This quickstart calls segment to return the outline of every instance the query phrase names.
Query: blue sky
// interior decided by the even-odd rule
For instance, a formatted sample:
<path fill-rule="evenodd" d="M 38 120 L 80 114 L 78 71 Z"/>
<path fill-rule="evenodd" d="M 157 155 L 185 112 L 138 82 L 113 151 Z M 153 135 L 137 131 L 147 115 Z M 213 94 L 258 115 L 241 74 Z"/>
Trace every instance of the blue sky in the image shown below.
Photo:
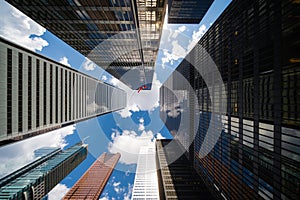
<path fill-rule="evenodd" d="M 99 156 L 105 151 L 114 152 L 121 152 L 121 159 L 109 180 L 101 196 L 101 200 L 108 199 L 130 199 L 133 185 L 138 151 L 140 146 L 154 143 L 155 138 L 172 138 L 159 117 L 159 110 L 158 93 L 160 85 L 167 79 L 169 75 L 215 20 L 231 1 L 229 0 L 215 0 L 208 12 L 199 24 L 191 25 L 169 25 L 165 24 L 160 47 L 152 89 L 151 91 L 143 91 L 138 94 L 137 91 L 133 91 L 88 60 L 82 55 L 42 27 L 31 21 L 30 19 L 14 9 L 8 4 L 2 0 L 0 0 L 0 28 L 0 35 L 5 38 L 57 61 L 96 77 L 106 82 L 121 88 L 128 92 L 128 103 L 126 108 L 120 112 L 111 113 L 95 118 L 58 130 L 0 148 L 0 177 L 34 160 L 34 150 L 47 146 L 56 147 L 67 148 L 81 140 L 88 144 L 89 154 L 86 160 L 82 163 L 59 184 L 50 192 L 49 199 L 59 199 L 73 185 L 84 172 L 94 161 Z"/>

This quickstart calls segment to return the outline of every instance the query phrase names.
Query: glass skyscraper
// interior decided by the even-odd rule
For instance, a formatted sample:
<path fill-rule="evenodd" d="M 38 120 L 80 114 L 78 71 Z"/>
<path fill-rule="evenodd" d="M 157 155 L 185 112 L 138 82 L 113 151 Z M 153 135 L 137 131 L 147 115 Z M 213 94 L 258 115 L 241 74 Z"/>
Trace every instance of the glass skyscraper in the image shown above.
<path fill-rule="evenodd" d="M 199 24 L 202 19 L 213 2 L 215 0 L 168 0 L 168 23 L 173 24 Z"/>
<path fill-rule="evenodd" d="M 0 118 L 0 144 L 4 144 L 19 140 L 43 133 L 103 114 L 121 109 L 126 106 L 126 93 L 122 90 L 107 84 L 48 58 L 19 46 L 0 37 L 0 62 L 1 66 L 0 83 Z"/>
<path fill-rule="evenodd" d="M 87 57 L 101 67 L 107 70 L 111 74 L 125 83 L 133 89 L 137 89 L 146 83 L 148 84 L 146 89 L 150 89 L 152 81 L 155 64 L 159 47 L 166 9 L 166 4 L 167 0 L 141 0 L 137 1 L 125 0 L 103 0 L 99 1 L 83 0 L 70 1 L 66 0 L 36 1 L 28 1 L 6 0 L 8 2 L 61 39 L 82 54 Z"/>
<path fill-rule="evenodd" d="M 188 54 L 187 59 L 180 64 L 178 68 L 190 69 L 190 76 L 185 76 L 196 94 L 196 102 L 199 106 L 193 115 L 200 119 L 195 121 L 199 127 L 187 137 L 178 140 L 183 145 L 190 141 L 190 137 L 194 137 L 194 143 L 191 143 L 189 150 L 193 149 L 194 153 L 192 160 L 195 168 L 213 194 L 220 198 L 233 199 L 299 199 L 300 169 L 300 152 L 299 148 L 300 128 L 299 107 L 300 103 L 299 80 L 299 60 L 296 52 L 300 52 L 299 37 L 300 33 L 299 14 L 300 6 L 298 2 L 285 0 L 281 1 L 255 0 L 234 0 L 225 10 L 200 40 L 194 49 Z M 208 56 L 212 59 L 221 75 L 227 95 L 222 94 L 220 85 L 207 85 L 199 69 L 207 64 Z M 214 148 L 205 156 L 201 156 L 201 149 L 206 150 L 211 145 L 207 135 L 209 128 L 216 132 L 220 132 L 220 136 Z M 227 102 L 225 114 L 219 112 L 223 102 Z M 211 124 L 214 115 L 215 121 L 222 124 L 222 129 L 217 128 L 216 124 Z M 211 80 L 215 78 L 214 74 L 206 74 Z"/>
<path fill-rule="evenodd" d="M 6 176 L 1 179 L 0 184 L 0 199 L 41 199 L 54 187 L 64 178 L 86 158 L 87 154 L 87 145 L 79 143 L 65 150 L 57 149 L 50 153 L 33 162 Z"/>

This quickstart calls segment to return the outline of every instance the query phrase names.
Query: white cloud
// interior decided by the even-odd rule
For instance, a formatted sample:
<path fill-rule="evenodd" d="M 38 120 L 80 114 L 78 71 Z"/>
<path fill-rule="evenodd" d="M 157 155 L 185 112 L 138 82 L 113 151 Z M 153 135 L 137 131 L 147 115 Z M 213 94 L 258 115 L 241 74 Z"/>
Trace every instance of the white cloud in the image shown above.
<path fill-rule="evenodd" d="M 106 75 L 103 75 L 101 79 L 104 81 L 106 81 L 108 79 Z"/>
<path fill-rule="evenodd" d="M 62 148 L 67 145 L 65 138 L 68 134 L 69 135 L 73 134 L 75 129 L 75 125 L 72 125 L 53 131 L 24 140 L 0 148 L 0 177 L 1 177 L 31 162 L 35 159 L 34 155 L 34 151 L 40 148 L 45 147 L 55 147 Z M 18 149 L 18 151 L 15 150 Z"/>
<path fill-rule="evenodd" d="M 88 71 L 92 71 L 95 70 L 96 66 L 96 64 L 87 58 L 86 57 L 82 65 L 83 68 Z"/>
<path fill-rule="evenodd" d="M 1 36 L 11 41 L 31 50 L 34 51 L 38 50 L 41 51 L 44 47 L 49 45 L 47 41 L 40 37 L 45 33 L 46 29 L 41 26 L 19 11 L 4 1 L 0 1 L 0 36 Z"/>
<path fill-rule="evenodd" d="M 138 93 L 138 91 L 136 90 L 127 90 L 127 105 L 125 109 L 119 111 L 118 113 L 124 118 L 132 116 L 130 111 L 134 111 L 134 112 L 142 110 L 143 111 L 152 111 L 159 106 L 159 89 L 161 86 L 161 84 L 158 79 L 157 81 L 157 77 L 156 73 L 154 73 L 151 90 L 142 90 L 144 91 Z"/>
<path fill-rule="evenodd" d="M 161 133 L 157 133 L 156 135 L 156 139 L 164 139 L 166 138 L 162 136 Z"/>
<path fill-rule="evenodd" d="M 128 184 L 128 189 L 127 187 L 128 191 L 129 192 L 124 193 L 123 198 L 125 200 L 130 200 L 131 194 L 132 196 L 133 184 L 132 186 L 129 182 Z"/>
<path fill-rule="evenodd" d="M 114 77 L 112 77 L 109 81 L 109 83 L 115 86 L 117 86 L 120 81 L 116 78 Z"/>
<path fill-rule="evenodd" d="M 161 59 L 163 69 L 168 62 L 170 65 L 174 65 L 174 61 L 179 61 L 185 57 L 189 52 L 197 43 L 207 30 L 206 26 L 205 25 L 201 25 L 198 30 L 194 30 L 192 35 L 192 39 L 189 39 L 185 33 L 187 31 L 187 27 L 185 26 L 181 26 L 176 29 L 176 30 L 172 31 L 172 27 L 170 31 L 168 39 L 168 44 L 166 44 L 164 49 L 162 50 L 164 55 Z"/>
<path fill-rule="evenodd" d="M 172 38 L 176 38 L 178 35 L 179 34 L 185 31 L 186 30 L 186 26 L 183 25 L 183 26 L 178 27 L 178 29 L 174 31 L 174 32 L 171 36 Z"/>
<path fill-rule="evenodd" d="M 60 63 L 67 66 L 71 67 L 71 66 L 68 61 L 68 59 L 65 55 L 64 57 L 60 58 L 59 63 Z"/>
<path fill-rule="evenodd" d="M 116 131 L 112 133 L 112 139 L 113 141 L 109 143 L 108 147 L 108 151 L 111 153 L 117 153 L 117 152 L 121 153 L 121 155 L 120 162 L 126 164 L 136 164 L 137 162 L 139 151 L 141 146 L 147 146 L 151 144 L 153 145 L 154 143 L 154 134 L 150 131 L 144 131 L 139 135 L 134 131 L 125 130 L 121 133 L 117 131 Z"/>
<path fill-rule="evenodd" d="M 114 182 L 113 185 L 115 187 L 119 186 L 121 183 L 122 182 Z"/>
<path fill-rule="evenodd" d="M 142 118 L 140 118 L 139 120 L 140 124 L 139 122 L 139 126 L 138 130 L 140 131 L 144 131 L 145 129 L 144 123 L 144 119 Z"/>
<path fill-rule="evenodd" d="M 121 187 L 120 186 L 121 182 L 114 182 L 113 185 L 114 189 L 116 193 L 121 193 L 123 191 Z"/>
<path fill-rule="evenodd" d="M 199 31 L 193 31 L 192 39 L 189 44 L 188 47 L 189 51 L 190 50 L 197 44 L 200 39 L 205 33 L 207 30 L 206 24 L 205 26 L 204 24 L 200 26 L 198 30 Z"/>
<path fill-rule="evenodd" d="M 67 186 L 63 184 L 57 184 L 48 194 L 48 199 L 51 200 L 55 200 L 62 199 L 67 192 L 68 192 L 69 188 L 67 188 Z"/>
<path fill-rule="evenodd" d="M 101 198 L 98 200 L 109 200 L 109 197 L 105 197 L 107 196 Z"/>

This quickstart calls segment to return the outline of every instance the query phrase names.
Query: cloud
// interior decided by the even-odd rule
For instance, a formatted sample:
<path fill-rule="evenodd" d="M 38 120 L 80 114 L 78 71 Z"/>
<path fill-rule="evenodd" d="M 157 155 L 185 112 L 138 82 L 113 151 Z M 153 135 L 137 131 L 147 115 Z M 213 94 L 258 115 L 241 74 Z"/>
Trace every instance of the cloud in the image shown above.
<path fill-rule="evenodd" d="M 109 81 L 109 83 L 113 85 L 113 86 L 117 86 L 120 81 L 116 78 L 114 77 L 112 77 Z"/>
<path fill-rule="evenodd" d="M 14 143 L 0 148 L 0 177 L 10 173 L 15 170 L 31 162 L 35 159 L 34 155 L 34 151 L 43 147 L 53 147 L 62 148 L 66 146 L 67 144 L 65 137 L 74 133 L 75 125 L 71 125 L 57 130 L 33 137 L 29 139 Z M 18 149 L 18 151 L 15 150 Z"/>
<path fill-rule="evenodd" d="M 126 200 L 130 200 L 132 194 L 133 186 L 133 184 L 132 186 L 129 182 L 128 185 L 127 189 L 129 191 L 125 193 L 124 192 L 123 199 Z"/>
<path fill-rule="evenodd" d="M 168 39 L 168 43 L 163 46 L 166 47 L 162 49 L 163 57 L 161 58 L 162 68 L 165 68 L 166 63 L 173 65 L 175 61 L 179 61 L 185 57 L 193 47 L 197 44 L 200 39 L 205 33 L 207 29 L 205 25 L 201 25 L 198 30 L 194 30 L 192 36 L 191 40 L 185 33 L 187 31 L 187 27 L 185 26 L 181 26 L 176 29 L 173 32 L 171 26 L 170 29 Z"/>
<path fill-rule="evenodd" d="M 103 75 L 101 79 L 104 81 L 106 81 L 108 79 L 106 75 Z"/>
<path fill-rule="evenodd" d="M 126 108 L 119 111 L 118 112 L 121 116 L 122 118 L 126 118 L 131 116 L 131 111 L 135 112 L 140 111 L 147 111 L 151 112 L 152 111 L 159 106 L 159 88 L 160 88 L 162 84 L 160 82 L 157 78 L 157 74 L 155 73 L 154 73 L 151 90 L 144 90 L 141 92 L 139 94 L 137 90 L 127 90 L 127 104 Z"/>
<path fill-rule="evenodd" d="M 156 139 L 164 139 L 166 138 L 162 136 L 161 133 L 157 133 L 156 135 Z"/>
<path fill-rule="evenodd" d="M 120 187 L 121 182 L 114 182 L 113 185 L 115 192 L 119 194 L 120 193 L 124 190 Z"/>
<path fill-rule="evenodd" d="M 68 59 L 65 55 L 64 57 L 60 58 L 59 63 L 60 63 L 67 66 L 71 67 L 72 66 L 68 63 Z"/>
<path fill-rule="evenodd" d="M 39 50 L 40 52 L 44 47 L 50 45 L 47 41 L 40 37 L 46 32 L 46 29 L 41 26 L 19 11 L 4 1 L 0 1 L 0 36 L 1 36 L 13 42 L 33 51 Z"/>
<path fill-rule="evenodd" d="M 174 32 L 171 36 L 172 38 L 176 38 L 180 32 L 181 33 L 184 32 L 186 30 L 186 26 L 183 25 L 183 26 L 178 27 L 178 29 L 174 31 Z"/>
<path fill-rule="evenodd" d="M 140 131 L 144 131 L 145 129 L 144 123 L 144 119 L 142 118 L 140 118 L 139 123 L 140 121 L 138 130 Z"/>
<path fill-rule="evenodd" d="M 48 194 L 48 199 L 51 200 L 55 200 L 62 199 L 64 196 L 69 190 L 69 188 L 67 188 L 67 186 L 63 184 L 57 184 Z"/>
<path fill-rule="evenodd" d="M 82 65 L 83 68 L 88 71 L 92 71 L 95 70 L 96 66 L 96 64 L 87 58 L 86 57 Z"/>
<path fill-rule="evenodd" d="M 205 26 L 204 24 L 200 26 L 198 30 L 199 31 L 193 31 L 192 40 L 190 40 L 190 42 L 188 46 L 189 51 L 190 50 L 197 44 L 200 39 L 205 33 L 207 30 L 206 24 Z"/>
<path fill-rule="evenodd" d="M 139 135 L 134 131 L 125 130 L 121 133 L 115 129 L 115 133 L 114 131 L 111 136 L 112 140 L 113 141 L 108 144 L 108 151 L 111 153 L 117 153 L 117 152 L 121 153 L 121 155 L 120 162 L 126 164 L 136 164 L 137 162 L 139 151 L 141 146 L 155 145 L 154 144 L 154 134 L 150 131 L 144 131 Z"/>

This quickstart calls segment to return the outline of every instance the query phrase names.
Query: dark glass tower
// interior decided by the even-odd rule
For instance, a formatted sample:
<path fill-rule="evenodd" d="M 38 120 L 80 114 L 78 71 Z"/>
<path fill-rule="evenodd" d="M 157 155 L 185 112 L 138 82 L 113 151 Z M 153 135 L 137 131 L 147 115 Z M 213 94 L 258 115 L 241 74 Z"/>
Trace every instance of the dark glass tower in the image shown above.
<path fill-rule="evenodd" d="M 207 187 L 195 170 L 187 158 L 184 154 L 178 157 L 177 152 L 181 152 L 178 149 L 184 150 L 183 146 L 178 142 L 174 140 L 157 140 L 156 143 L 157 165 L 158 171 L 158 176 L 160 192 L 160 199 L 191 199 L 200 200 L 198 199 L 212 200 L 214 199 Z"/>
<path fill-rule="evenodd" d="M 189 68 L 195 67 L 192 73 L 193 77 L 189 80 L 197 95 L 197 100 L 199 104 L 199 109 L 195 109 L 195 115 L 199 114 L 199 128 L 195 136 L 194 147 L 194 167 L 214 194 L 218 194 L 228 199 L 299 199 L 300 195 L 299 189 L 300 181 L 300 152 L 299 148 L 300 130 L 300 80 L 300 68 L 299 55 L 295 52 L 300 52 L 300 30 L 299 15 L 300 5 L 298 1 L 234 0 L 200 40 L 197 45 L 188 55 L 189 62 L 195 64 Z M 208 87 L 201 74 L 195 68 L 205 65 L 205 55 L 203 49 L 208 53 L 218 68 L 226 89 L 226 95 L 221 95 L 219 84 Z M 213 114 L 222 122 L 223 130 L 214 129 L 222 133 L 219 140 L 209 154 L 204 157 L 200 156 L 200 149 L 209 146 L 209 141 L 205 140 L 209 127 L 215 128 L 211 123 Z M 219 113 L 217 108 L 212 105 L 212 97 L 219 102 L 227 101 L 226 114 Z M 186 65 L 185 60 L 181 65 Z"/>
<path fill-rule="evenodd" d="M 103 0 L 99 1 L 87 0 L 78 0 L 74 1 L 64 0 L 38 1 L 29 1 L 7 0 L 7 2 L 11 4 L 61 39 L 72 47 L 122 81 L 132 88 L 137 90 L 143 84 L 150 83 L 146 89 L 150 89 L 153 76 L 153 72 L 159 47 L 164 18 L 166 10 L 166 0 L 155 0 L 151 1 L 147 0 L 120 0 L 116 1 L 112 0 Z M 127 71 L 133 71 L 126 75 Z"/>
<path fill-rule="evenodd" d="M 168 0 L 168 23 L 173 24 L 199 24 L 202 19 L 213 2 L 215 0 Z"/>
<path fill-rule="evenodd" d="M 30 164 L 25 166 L 0 180 L 0 199 L 40 199 L 42 198 L 75 168 L 86 158 L 87 154 L 87 146 L 80 143 L 65 150 L 58 149 L 44 156 Z"/>

